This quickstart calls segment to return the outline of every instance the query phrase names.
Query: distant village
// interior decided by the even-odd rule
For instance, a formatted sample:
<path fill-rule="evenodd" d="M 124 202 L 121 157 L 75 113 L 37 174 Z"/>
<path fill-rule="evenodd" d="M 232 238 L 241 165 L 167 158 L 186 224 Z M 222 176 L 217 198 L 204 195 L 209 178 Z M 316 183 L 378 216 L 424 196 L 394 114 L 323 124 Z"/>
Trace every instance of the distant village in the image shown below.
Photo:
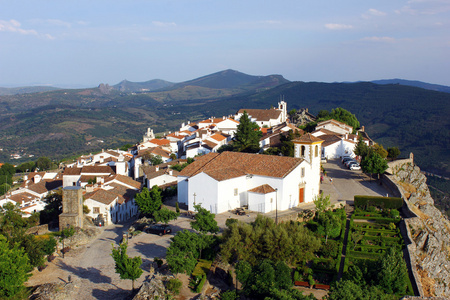
<path fill-rule="evenodd" d="M 23 181 L 18 189 L 10 191 L 0 199 L 0 205 L 10 202 L 19 205 L 26 217 L 45 208 L 44 198 L 50 193 L 59 189 L 81 189 L 85 205 L 89 210 L 88 217 L 105 219 L 105 224 L 117 223 L 125 221 L 138 214 L 138 208 L 134 200 L 135 196 L 144 187 L 150 188 L 156 185 L 162 189 L 177 187 L 179 205 L 190 211 L 194 211 L 194 205 L 199 204 L 204 208 L 215 214 L 243 207 L 255 212 L 266 213 L 275 210 L 287 210 L 303 202 L 311 202 L 320 192 L 321 161 L 347 156 L 355 157 L 353 152 L 358 141 L 358 134 L 353 134 L 355 128 L 335 120 L 329 120 L 318 123 L 314 132 L 305 134 L 297 125 L 313 121 L 317 119 L 304 108 L 295 115 L 295 120 L 289 118 L 286 101 L 279 101 L 277 107 L 268 109 L 240 109 L 234 116 L 213 117 L 197 122 L 188 121 L 180 126 L 179 130 L 157 138 L 152 129 L 148 128 L 143 136 L 142 141 L 126 151 L 115 149 L 102 150 L 100 153 L 80 156 L 75 162 L 64 165 L 61 172 L 32 172 L 23 176 Z M 290 131 L 298 133 L 298 138 L 294 139 L 294 157 L 255 154 L 236 152 L 218 152 L 220 147 L 232 143 L 244 112 L 248 114 L 250 120 L 258 125 L 262 134 L 259 143 L 261 153 L 270 148 L 279 146 L 281 137 Z M 360 135 L 367 145 L 374 143 L 361 128 Z M 187 164 L 188 159 L 195 160 L 179 172 L 174 166 Z"/>

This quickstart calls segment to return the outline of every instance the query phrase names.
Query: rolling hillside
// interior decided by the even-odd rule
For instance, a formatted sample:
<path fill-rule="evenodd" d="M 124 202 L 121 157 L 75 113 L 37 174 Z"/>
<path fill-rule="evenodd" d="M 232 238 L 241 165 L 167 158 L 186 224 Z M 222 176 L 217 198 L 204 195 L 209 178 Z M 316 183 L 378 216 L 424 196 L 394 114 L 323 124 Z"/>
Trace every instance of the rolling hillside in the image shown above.
<path fill-rule="evenodd" d="M 405 157 L 411 151 L 415 153 L 417 161 L 423 170 L 450 175 L 449 134 L 450 94 L 401 85 L 381 85 L 367 82 L 351 83 L 321 83 L 289 82 L 279 75 L 261 76 L 251 76 L 231 70 L 227 70 L 180 84 L 173 85 L 170 90 L 133 94 L 103 87 L 78 90 L 63 90 L 41 93 L 0 97 L 0 149 L 0 161 L 8 161 L 11 153 L 23 153 L 61 158 L 75 154 L 97 151 L 103 148 L 120 146 L 126 143 L 139 141 L 146 128 L 150 126 L 157 132 L 172 131 L 188 120 L 193 121 L 209 117 L 233 114 L 240 108 L 268 108 L 275 105 L 281 95 L 288 102 L 288 109 L 308 107 L 313 114 L 321 110 L 342 107 L 354 113 L 372 137 L 386 147 L 398 145 Z"/>

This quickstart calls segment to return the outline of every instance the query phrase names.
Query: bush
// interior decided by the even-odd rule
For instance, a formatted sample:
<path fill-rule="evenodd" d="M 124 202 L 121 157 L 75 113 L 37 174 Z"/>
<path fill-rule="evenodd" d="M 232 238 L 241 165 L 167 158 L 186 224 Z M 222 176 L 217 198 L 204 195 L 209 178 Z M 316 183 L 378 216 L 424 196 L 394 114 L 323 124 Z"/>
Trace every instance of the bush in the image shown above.
<path fill-rule="evenodd" d="M 354 196 L 354 201 L 355 207 L 361 208 L 378 207 L 384 209 L 400 209 L 403 205 L 403 198 L 393 197 L 368 196 L 355 195 L 357 196 Z"/>
<path fill-rule="evenodd" d="M 156 258 L 155 256 L 154 261 L 157 265 L 159 269 L 163 264 L 163 263 L 162 259 L 161 259 L 157 257 Z"/>
<path fill-rule="evenodd" d="M 176 212 L 179 213 L 180 213 L 180 210 L 178 202 L 176 202 L 176 207 L 175 205 L 176 209 Z"/>
<path fill-rule="evenodd" d="M 176 279 L 170 279 L 167 284 L 166 287 L 167 289 L 176 295 L 178 295 L 182 286 L 182 282 L 179 280 L 175 278 Z"/>
<path fill-rule="evenodd" d="M 235 291 L 225 291 L 227 292 L 222 292 L 220 295 L 220 299 L 225 300 L 233 300 L 237 299 L 237 296 Z"/>
<path fill-rule="evenodd" d="M 42 249 L 46 255 L 51 255 L 54 253 L 57 243 L 56 239 L 50 236 L 49 238 L 44 241 L 43 241 L 42 245 Z"/>

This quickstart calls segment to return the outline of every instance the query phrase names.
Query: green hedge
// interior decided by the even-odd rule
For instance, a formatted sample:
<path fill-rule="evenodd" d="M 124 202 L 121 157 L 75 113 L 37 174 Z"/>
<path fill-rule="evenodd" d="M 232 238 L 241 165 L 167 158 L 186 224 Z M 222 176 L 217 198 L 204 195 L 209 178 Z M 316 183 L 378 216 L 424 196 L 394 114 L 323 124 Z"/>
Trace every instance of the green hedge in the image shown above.
<path fill-rule="evenodd" d="M 357 251 L 353 251 L 349 250 L 348 253 L 349 257 L 360 259 L 370 259 L 374 260 L 381 256 L 383 254 L 381 253 L 373 253 Z"/>
<path fill-rule="evenodd" d="M 403 205 L 403 199 L 398 197 L 387 197 L 373 196 L 359 195 L 355 195 L 354 197 L 354 201 L 355 207 L 360 208 L 366 208 L 370 206 L 373 206 L 381 208 L 392 209 L 400 209 Z"/>

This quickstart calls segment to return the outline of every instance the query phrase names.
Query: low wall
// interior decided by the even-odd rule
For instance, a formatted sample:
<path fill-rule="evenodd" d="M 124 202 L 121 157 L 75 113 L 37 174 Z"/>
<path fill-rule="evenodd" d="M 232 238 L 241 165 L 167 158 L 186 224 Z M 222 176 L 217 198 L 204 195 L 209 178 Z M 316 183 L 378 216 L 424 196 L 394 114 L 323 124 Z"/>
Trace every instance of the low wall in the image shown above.
<path fill-rule="evenodd" d="M 413 155 L 414 154 L 410 153 L 410 157 L 406 159 L 401 159 L 389 162 L 388 163 L 388 168 L 386 171 L 386 173 L 393 174 L 394 170 L 401 168 L 402 165 L 407 164 L 414 164 L 414 160 Z"/>
<path fill-rule="evenodd" d="M 26 232 L 26 234 L 32 234 L 41 235 L 47 233 L 49 231 L 48 228 L 48 224 L 42 224 L 44 225 L 40 225 L 29 228 Z"/>

